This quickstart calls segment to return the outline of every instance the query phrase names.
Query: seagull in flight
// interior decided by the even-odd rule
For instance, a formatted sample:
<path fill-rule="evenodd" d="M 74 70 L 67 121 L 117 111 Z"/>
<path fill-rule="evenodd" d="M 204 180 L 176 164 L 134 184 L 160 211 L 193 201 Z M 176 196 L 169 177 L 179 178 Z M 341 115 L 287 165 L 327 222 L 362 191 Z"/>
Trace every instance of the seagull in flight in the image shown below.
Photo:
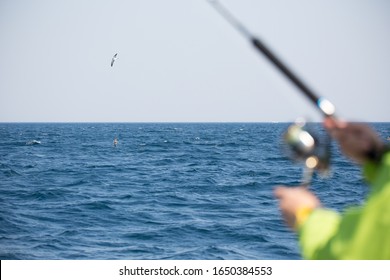
<path fill-rule="evenodd" d="M 117 54 L 118 56 L 117 52 L 112 58 L 111 62 L 111 66 L 112 68 L 114 63 L 117 58 Z"/>

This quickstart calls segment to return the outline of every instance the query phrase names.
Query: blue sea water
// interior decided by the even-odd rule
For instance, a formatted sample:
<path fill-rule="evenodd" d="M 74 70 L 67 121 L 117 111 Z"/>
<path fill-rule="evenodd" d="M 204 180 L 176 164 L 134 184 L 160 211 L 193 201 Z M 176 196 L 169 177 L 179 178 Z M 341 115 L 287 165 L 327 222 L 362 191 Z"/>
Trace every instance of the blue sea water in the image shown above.
<path fill-rule="evenodd" d="M 302 167 L 293 163 L 282 153 L 281 136 L 287 127 L 287 123 L 34 123 L 2 123 L 0 127 L 0 259 L 301 259 L 296 237 L 284 224 L 273 196 L 273 187 L 279 184 L 298 185 L 302 175 Z M 314 176 L 312 189 L 327 207 L 340 210 L 351 204 L 360 204 L 368 193 L 359 168 L 339 153 L 338 146 L 332 145 L 332 175 L 329 179 Z M 390 123 L 372 123 L 384 140 L 390 133 Z M 115 137 L 120 141 L 116 147 L 112 144 Z"/>

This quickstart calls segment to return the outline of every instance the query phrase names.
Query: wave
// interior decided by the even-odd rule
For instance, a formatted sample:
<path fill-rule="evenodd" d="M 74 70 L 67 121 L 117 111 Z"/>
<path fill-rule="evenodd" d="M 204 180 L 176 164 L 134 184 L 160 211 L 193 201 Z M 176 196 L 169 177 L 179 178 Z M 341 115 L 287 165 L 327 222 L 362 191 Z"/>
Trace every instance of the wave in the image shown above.
<path fill-rule="evenodd" d="M 41 143 L 41 141 L 37 140 L 33 139 L 35 140 L 33 140 L 26 142 L 26 145 L 29 146 L 36 145 L 40 145 Z"/>
<path fill-rule="evenodd" d="M 49 259 L 53 258 L 92 259 L 299 259 L 300 255 L 294 235 L 285 227 L 273 194 L 273 187 L 278 184 L 295 185 L 300 183 L 303 169 L 284 156 L 277 142 L 285 124 L 142 124 L 143 129 L 139 129 L 140 124 L 93 124 L 94 128 L 89 124 L 13 124 L 5 127 L 0 124 L 0 184 L 0 238 L 1 258 Z M 327 179 L 314 175 L 312 188 L 327 207 L 342 209 L 347 205 L 361 202 L 367 191 L 362 180 L 361 170 L 347 161 L 334 146 L 332 165 L 334 176 Z M 112 148 L 113 135 L 120 135 L 120 145 L 116 150 Z M 51 241 L 56 242 L 56 246 L 44 246 Z M 384 132 L 388 125 L 381 128 Z"/>

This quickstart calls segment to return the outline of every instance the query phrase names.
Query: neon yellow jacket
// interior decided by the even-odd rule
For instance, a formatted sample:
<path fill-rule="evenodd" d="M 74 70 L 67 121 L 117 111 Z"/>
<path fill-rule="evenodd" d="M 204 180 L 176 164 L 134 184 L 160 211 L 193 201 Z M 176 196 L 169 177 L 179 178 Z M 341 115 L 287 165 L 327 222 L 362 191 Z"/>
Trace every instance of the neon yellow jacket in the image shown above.
<path fill-rule="evenodd" d="M 371 163 L 364 166 L 365 177 L 372 186 L 372 188 L 366 202 L 363 206 L 348 209 L 342 216 L 336 212 L 322 208 L 314 210 L 298 230 L 299 241 L 304 259 L 360 259 L 364 260 L 381 259 L 390 260 L 390 151 L 383 156 L 380 164 L 375 165 Z"/>

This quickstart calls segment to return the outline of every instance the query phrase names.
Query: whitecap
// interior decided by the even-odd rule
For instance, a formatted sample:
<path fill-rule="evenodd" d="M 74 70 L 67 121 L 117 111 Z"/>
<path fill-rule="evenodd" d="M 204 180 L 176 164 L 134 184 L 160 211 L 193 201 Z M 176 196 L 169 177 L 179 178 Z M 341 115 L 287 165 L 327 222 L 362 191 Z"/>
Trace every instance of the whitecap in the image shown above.
<path fill-rule="evenodd" d="M 35 140 L 35 139 L 28 142 L 26 142 L 26 145 L 37 145 L 41 144 L 41 141 Z"/>

